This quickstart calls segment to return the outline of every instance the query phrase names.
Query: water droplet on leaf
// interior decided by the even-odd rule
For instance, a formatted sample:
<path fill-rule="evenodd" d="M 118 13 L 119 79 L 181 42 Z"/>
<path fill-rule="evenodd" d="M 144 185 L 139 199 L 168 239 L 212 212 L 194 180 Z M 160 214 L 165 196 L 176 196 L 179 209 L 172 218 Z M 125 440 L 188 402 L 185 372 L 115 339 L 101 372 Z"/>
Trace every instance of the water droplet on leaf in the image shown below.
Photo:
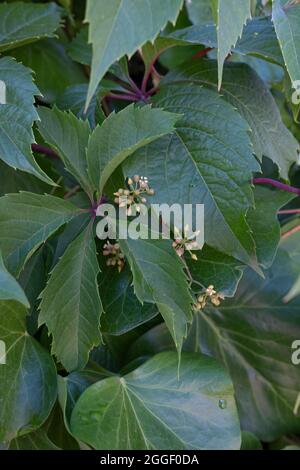
<path fill-rule="evenodd" d="M 222 409 L 226 409 L 227 407 L 227 401 L 224 399 L 220 399 L 219 402 L 219 407 Z"/>

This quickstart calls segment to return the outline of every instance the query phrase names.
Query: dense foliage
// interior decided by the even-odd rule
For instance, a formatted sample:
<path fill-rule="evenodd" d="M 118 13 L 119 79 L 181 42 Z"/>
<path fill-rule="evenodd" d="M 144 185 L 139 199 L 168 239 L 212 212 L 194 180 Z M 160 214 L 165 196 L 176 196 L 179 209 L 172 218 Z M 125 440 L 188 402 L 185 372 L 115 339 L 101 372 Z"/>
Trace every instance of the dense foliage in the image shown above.
<path fill-rule="evenodd" d="M 300 205 L 299 141 L 300 137 L 300 2 L 296 0 L 108 0 L 8 1 L 0 2 L 0 445 L 4 449 L 178 449 L 268 449 L 295 448 L 300 445 Z M 139 219 L 140 204 L 180 204 L 204 204 L 205 245 L 197 250 L 188 235 L 179 236 L 174 222 L 170 224 L 172 239 L 137 238 L 101 240 L 98 223 L 104 216 L 100 209 L 108 202 L 120 210 L 127 195 L 126 212 L 132 221 Z"/>

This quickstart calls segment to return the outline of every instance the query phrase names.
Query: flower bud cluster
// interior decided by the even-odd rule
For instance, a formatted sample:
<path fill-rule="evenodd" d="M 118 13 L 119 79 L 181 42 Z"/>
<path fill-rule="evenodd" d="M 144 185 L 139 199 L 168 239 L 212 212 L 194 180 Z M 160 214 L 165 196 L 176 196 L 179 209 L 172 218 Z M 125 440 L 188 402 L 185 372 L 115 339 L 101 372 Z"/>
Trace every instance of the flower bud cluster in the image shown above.
<path fill-rule="evenodd" d="M 182 257 L 187 251 L 190 255 L 192 260 L 197 261 L 198 259 L 197 255 L 194 253 L 192 253 L 192 250 L 199 250 L 199 246 L 196 240 L 195 239 L 199 233 L 199 232 L 189 235 L 189 226 L 187 225 L 184 230 L 184 237 L 180 237 L 180 233 L 178 229 L 178 228 L 175 227 L 174 232 L 176 237 L 172 245 L 178 255 L 178 256 Z"/>
<path fill-rule="evenodd" d="M 224 295 L 219 293 L 215 290 L 213 285 L 209 285 L 207 289 L 205 289 L 205 292 L 200 295 L 197 299 L 197 303 L 194 305 L 194 309 L 198 311 L 203 309 L 206 305 L 208 301 L 209 302 L 213 305 L 217 307 L 219 306 L 222 300 L 224 300 Z"/>
<path fill-rule="evenodd" d="M 151 196 L 154 195 L 154 190 L 149 187 L 148 178 L 142 176 L 136 175 L 132 178 L 126 178 L 126 188 L 120 188 L 114 195 L 115 197 L 114 202 L 121 208 L 126 207 L 126 215 L 131 216 L 133 212 L 133 207 L 138 214 L 141 210 L 139 204 L 145 204 L 147 201 L 145 195 Z"/>
<path fill-rule="evenodd" d="M 107 258 L 106 265 L 109 266 L 113 267 L 117 267 L 119 272 L 121 272 L 125 264 L 125 259 L 124 255 L 121 251 L 120 247 L 118 243 L 112 244 L 108 241 L 103 247 L 103 255 Z"/>

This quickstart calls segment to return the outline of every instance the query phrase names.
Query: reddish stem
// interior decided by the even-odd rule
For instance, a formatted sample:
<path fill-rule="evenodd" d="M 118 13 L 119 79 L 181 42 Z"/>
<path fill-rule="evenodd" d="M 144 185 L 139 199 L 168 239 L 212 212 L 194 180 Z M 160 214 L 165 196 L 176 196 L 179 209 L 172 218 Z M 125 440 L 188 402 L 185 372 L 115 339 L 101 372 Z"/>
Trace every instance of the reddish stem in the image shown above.
<path fill-rule="evenodd" d="M 300 195 L 300 189 L 286 184 L 280 182 L 269 178 L 255 178 L 252 180 L 253 184 L 268 184 L 278 188 L 279 189 L 289 192 L 299 195 Z"/>
<path fill-rule="evenodd" d="M 142 83 L 141 90 L 142 94 L 144 95 L 146 94 L 147 86 L 148 82 L 152 72 L 152 70 L 159 56 L 160 55 L 156 55 L 152 60 L 152 61 L 149 66 L 148 69 L 145 70 L 145 72 Z"/>
<path fill-rule="evenodd" d="M 155 87 L 151 88 L 146 94 L 147 99 L 148 98 L 152 96 L 154 94 L 159 91 L 159 87 Z"/>
<path fill-rule="evenodd" d="M 56 152 L 49 148 L 42 145 L 37 144 L 33 144 L 31 145 L 32 151 L 39 153 L 44 154 L 52 158 L 59 158 L 59 157 Z"/>
<path fill-rule="evenodd" d="M 156 69 L 154 65 L 153 65 L 151 69 L 151 72 L 154 77 L 158 80 L 161 80 L 162 77 Z"/>
<path fill-rule="evenodd" d="M 198 52 L 191 57 L 194 59 L 201 58 L 207 55 L 207 53 L 211 51 L 212 50 L 214 49 L 212 48 L 208 48 L 210 47 L 206 48 Z"/>
<path fill-rule="evenodd" d="M 127 94 L 119 94 L 111 93 L 107 95 L 107 98 L 112 99 L 114 99 L 126 101 L 134 101 L 136 102 L 141 100 L 141 98 L 134 94 L 129 93 Z"/>
<path fill-rule="evenodd" d="M 144 97 L 144 96 L 142 92 L 142 90 L 140 90 L 134 81 L 130 78 L 129 79 L 130 83 L 133 91 L 134 92 L 133 94 L 141 98 L 142 100 Z"/>
<path fill-rule="evenodd" d="M 295 227 L 282 234 L 282 237 L 280 238 L 284 239 L 290 236 L 291 235 L 296 233 L 300 231 L 300 225 L 299 225 Z"/>
<path fill-rule="evenodd" d="M 287 209 L 285 210 L 279 210 L 278 213 L 280 215 L 296 214 L 300 214 L 300 209 Z"/>

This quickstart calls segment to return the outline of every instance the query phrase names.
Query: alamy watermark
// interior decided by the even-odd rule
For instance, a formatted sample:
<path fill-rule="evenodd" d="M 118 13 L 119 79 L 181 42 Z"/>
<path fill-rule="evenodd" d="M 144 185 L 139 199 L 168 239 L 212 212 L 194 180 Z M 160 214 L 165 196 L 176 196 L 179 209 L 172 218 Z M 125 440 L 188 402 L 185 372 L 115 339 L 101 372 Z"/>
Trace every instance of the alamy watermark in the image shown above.
<path fill-rule="evenodd" d="M 299 340 L 295 340 L 292 344 L 292 351 L 291 361 L 293 365 L 300 365 L 300 338 Z"/>
<path fill-rule="evenodd" d="M 0 80 L 0 105 L 2 104 L 6 104 L 6 85 L 4 81 L 2 80 Z"/>
<path fill-rule="evenodd" d="M 297 80 L 292 82 L 292 88 L 294 91 L 292 94 L 291 100 L 294 105 L 299 105 L 300 103 L 300 80 Z"/>
<path fill-rule="evenodd" d="M 6 345 L 4 341 L 2 340 L 0 340 L 0 365 L 5 365 L 6 363 Z"/>
<path fill-rule="evenodd" d="M 151 204 L 150 207 L 144 204 L 135 205 L 130 207 L 130 213 L 128 213 L 128 204 L 125 197 L 123 203 L 117 209 L 115 205 L 107 203 L 101 204 L 97 209 L 96 215 L 102 219 L 97 223 L 96 233 L 98 238 L 102 240 L 113 239 L 131 239 L 135 240 L 140 239 L 150 239 L 154 240 L 163 239 L 167 239 L 184 240 L 190 251 L 199 250 L 204 246 L 204 204 L 175 204 L 171 205 L 165 204 Z"/>

